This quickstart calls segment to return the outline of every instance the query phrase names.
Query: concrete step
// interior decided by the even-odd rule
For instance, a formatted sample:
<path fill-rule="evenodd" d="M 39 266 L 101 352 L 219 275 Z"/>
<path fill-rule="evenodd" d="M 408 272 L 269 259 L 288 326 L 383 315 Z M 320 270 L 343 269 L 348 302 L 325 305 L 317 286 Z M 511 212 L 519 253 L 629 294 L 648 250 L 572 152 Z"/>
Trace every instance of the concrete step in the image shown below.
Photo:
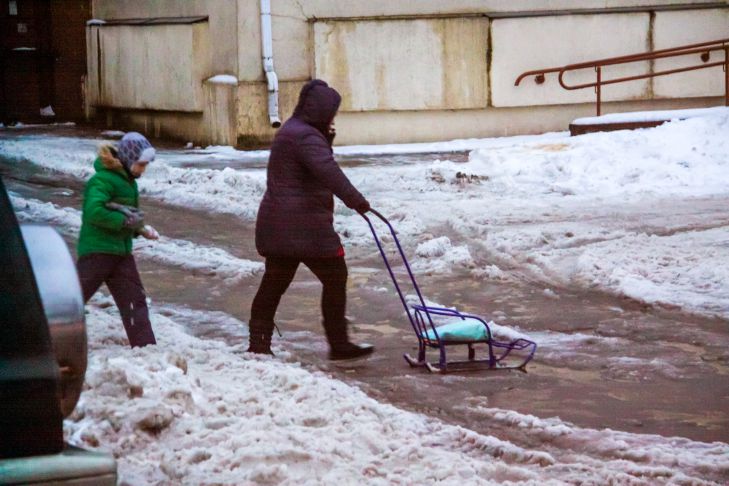
<path fill-rule="evenodd" d="M 589 133 L 654 127 L 673 120 L 681 120 L 691 118 L 725 113 L 729 113 L 729 107 L 720 107 L 674 110 L 667 110 L 644 112 L 614 113 L 600 116 L 575 119 L 569 126 L 571 136 L 575 136 Z"/>

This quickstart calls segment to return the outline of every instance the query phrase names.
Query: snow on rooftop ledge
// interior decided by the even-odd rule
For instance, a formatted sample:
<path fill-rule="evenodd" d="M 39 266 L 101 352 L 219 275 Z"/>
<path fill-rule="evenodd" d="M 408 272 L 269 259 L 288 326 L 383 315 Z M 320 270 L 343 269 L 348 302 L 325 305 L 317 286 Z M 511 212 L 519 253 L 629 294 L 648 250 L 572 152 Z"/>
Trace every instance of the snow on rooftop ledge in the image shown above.
<path fill-rule="evenodd" d="M 102 25 L 106 24 L 106 21 L 101 19 L 91 19 L 92 20 L 88 20 L 86 23 L 87 26 L 98 25 Z"/>
<path fill-rule="evenodd" d="M 680 119 L 684 119 L 725 113 L 729 113 L 729 107 L 721 107 L 677 110 L 670 110 L 639 112 L 615 113 L 602 116 L 579 118 L 573 121 L 572 125 L 587 125 L 617 123 L 652 122 Z"/>
<path fill-rule="evenodd" d="M 207 79 L 206 82 L 214 84 L 221 84 L 236 85 L 238 84 L 238 80 L 235 76 L 231 75 L 223 74 L 218 74 Z"/>

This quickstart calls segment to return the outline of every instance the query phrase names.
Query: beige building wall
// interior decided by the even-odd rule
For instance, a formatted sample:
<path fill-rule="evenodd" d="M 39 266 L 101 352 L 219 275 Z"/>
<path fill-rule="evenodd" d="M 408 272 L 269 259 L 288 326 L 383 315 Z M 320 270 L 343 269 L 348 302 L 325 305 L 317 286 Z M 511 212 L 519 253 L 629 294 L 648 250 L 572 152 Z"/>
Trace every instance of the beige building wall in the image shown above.
<path fill-rule="evenodd" d="M 559 88 L 553 75 L 541 86 L 528 78 L 515 88 L 514 79 L 522 71 L 627 54 L 689 42 L 729 36 L 729 1 L 691 0 L 420 0 L 414 3 L 379 0 L 272 0 L 273 58 L 279 81 L 279 114 L 283 121 L 292 113 L 300 87 L 315 76 L 327 80 L 344 95 L 338 120 L 338 143 L 388 143 L 491 136 L 564 130 L 573 118 L 594 114 L 594 90 L 566 91 Z M 163 102 L 153 106 L 145 102 L 147 111 L 124 115 L 127 120 L 143 120 L 163 134 L 180 132 L 179 137 L 195 137 L 194 142 L 262 146 L 272 139 L 275 132 L 268 124 L 266 84 L 262 64 L 259 0 L 126 0 L 93 0 L 95 18 L 110 19 L 208 15 L 209 74 L 234 74 L 238 85 L 212 85 L 202 73 L 197 81 L 201 91 L 182 100 L 174 100 L 179 111 L 179 124 L 173 112 L 161 113 Z M 723 103 L 721 76 L 709 71 L 688 75 L 685 82 L 670 77 L 605 87 L 603 112 L 713 105 Z M 604 70 L 603 77 L 621 76 L 652 68 L 648 63 Z M 594 71 L 568 76 L 567 82 L 593 82 Z M 183 113 L 183 105 L 203 110 Z M 118 106 L 114 112 L 117 119 L 124 110 Z M 96 41 L 89 35 L 89 52 Z"/>
<path fill-rule="evenodd" d="M 343 97 L 341 111 L 366 111 L 464 109 L 485 108 L 488 100 L 487 77 L 488 19 L 481 17 L 369 21 L 339 21 L 315 22 L 314 29 L 315 76 L 324 79 L 337 88 Z"/>
<path fill-rule="evenodd" d="M 594 89 L 566 90 L 559 85 L 556 74 L 548 74 L 544 84 L 536 84 L 533 77 L 525 78 L 517 87 L 514 82 L 521 73 L 539 68 L 554 67 L 649 50 L 650 13 L 620 13 L 614 14 L 567 16 L 549 16 L 525 18 L 494 19 L 491 26 L 493 43 L 492 82 L 493 106 L 500 107 L 584 103 L 595 102 Z M 649 81 L 643 80 L 604 88 L 603 100 L 608 101 L 639 99 L 649 97 Z M 602 78 L 606 79 L 639 74 L 649 70 L 648 62 L 610 67 L 602 70 Z M 596 73 L 593 68 L 566 73 L 563 80 L 569 86 L 596 82 Z"/>
<path fill-rule="evenodd" d="M 238 131 L 237 86 L 207 82 L 212 75 L 223 74 L 238 77 L 238 8 L 239 0 L 127 0 L 123 1 L 92 0 L 92 16 L 105 21 L 122 21 L 128 19 L 186 18 L 208 16 L 206 21 L 188 24 L 87 26 L 87 114 L 103 119 L 108 125 L 141 130 L 151 136 L 162 136 L 205 143 L 235 144 Z M 260 71 L 260 50 L 256 50 L 259 66 Z"/>
<path fill-rule="evenodd" d="M 239 3 L 257 3 L 235 0 L 92 0 L 92 15 L 97 19 L 107 20 L 145 18 L 209 16 L 210 44 L 215 47 L 211 50 L 209 64 L 212 72 L 216 74 L 226 74 L 237 75 L 238 69 L 237 63 L 238 59 L 237 24 Z"/>
<path fill-rule="evenodd" d="M 174 25 L 93 27 L 89 29 L 94 44 L 96 56 L 92 56 L 88 67 L 89 84 L 94 90 L 95 105 L 119 108 L 164 110 L 202 113 L 204 101 L 203 86 L 201 80 L 210 77 L 210 44 L 208 23 Z"/>
<path fill-rule="evenodd" d="M 655 48 L 662 49 L 676 45 L 692 44 L 714 39 L 729 39 L 729 9 L 710 9 L 696 12 L 677 11 L 673 12 L 661 12 L 656 15 L 654 30 Z M 656 97 L 670 98 L 681 97 L 722 96 L 725 89 L 724 73 L 721 67 L 712 67 L 705 70 L 676 74 L 654 78 L 654 93 Z M 679 58 L 659 60 L 655 63 L 655 71 L 668 70 L 701 63 L 699 53 Z M 710 63 L 723 60 L 725 55 L 720 51 L 710 52 Z"/>

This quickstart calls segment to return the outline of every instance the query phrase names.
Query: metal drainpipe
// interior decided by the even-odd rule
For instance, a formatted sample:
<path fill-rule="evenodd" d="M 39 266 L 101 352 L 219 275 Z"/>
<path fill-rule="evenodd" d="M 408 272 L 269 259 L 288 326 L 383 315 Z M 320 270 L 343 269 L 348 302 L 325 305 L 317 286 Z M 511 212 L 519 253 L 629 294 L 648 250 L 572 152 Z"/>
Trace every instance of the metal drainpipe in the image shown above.
<path fill-rule="evenodd" d="M 262 53 L 263 67 L 266 75 L 268 92 L 268 106 L 269 120 L 272 127 L 276 128 L 280 127 L 281 123 L 278 112 L 278 79 L 274 70 L 272 46 L 271 5 L 270 0 L 261 0 L 261 19 Z"/>

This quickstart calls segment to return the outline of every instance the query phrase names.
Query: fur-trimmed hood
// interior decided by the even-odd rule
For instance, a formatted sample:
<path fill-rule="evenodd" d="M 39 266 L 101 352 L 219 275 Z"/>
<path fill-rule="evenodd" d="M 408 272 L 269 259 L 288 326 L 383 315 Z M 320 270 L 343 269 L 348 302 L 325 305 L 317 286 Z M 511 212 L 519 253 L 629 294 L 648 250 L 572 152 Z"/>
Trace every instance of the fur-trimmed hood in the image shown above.
<path fill-rule="evenodd" d="M 113 144 L 105 143 L 99 146 L 98 153 L 100 160 L 102 164 L 106 169 L 116 171 L 125 171 L 121 162 L 116 156 L 116 149 Z"/>
<path fill-rule="evenodd" d="M 326 82 L 318 79 L 314 79 L 306 84 L 301 90 L 298 102 L 293 115 L 314 127 L 318 130 L 326 137 L 328 133 L 329 127 L 339 108 L 341 101 L 341 96 L 336 90 L 328 86 Z"/>

